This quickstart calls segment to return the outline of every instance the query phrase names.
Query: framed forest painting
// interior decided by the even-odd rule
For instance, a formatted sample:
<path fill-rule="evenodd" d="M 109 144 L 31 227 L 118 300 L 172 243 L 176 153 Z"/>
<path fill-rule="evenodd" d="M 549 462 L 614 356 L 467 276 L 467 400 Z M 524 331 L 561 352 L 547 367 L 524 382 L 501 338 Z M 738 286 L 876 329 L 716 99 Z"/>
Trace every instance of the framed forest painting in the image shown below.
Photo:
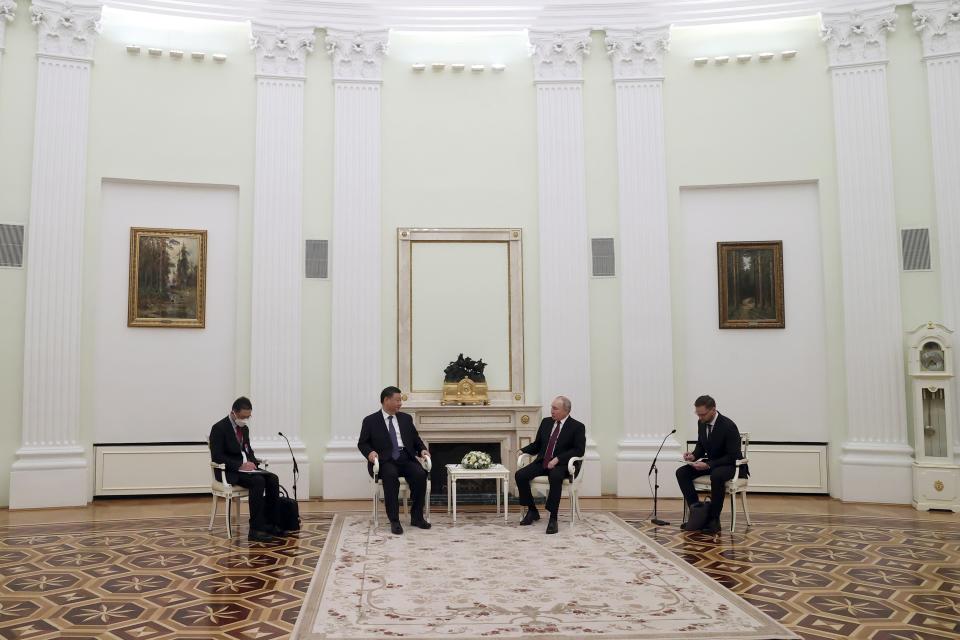
<path fill-rule="evenodd" d="M 719 327 L 725 329 L 785 328 L 782 240 L 761 242 L 717 242 L 719 298 Z"/>
<path fill-rule="evenodd" d="M 194 230 L 131 228 L 128 306 L 128 327 L 205 328 L 205 294 L 207 230 Z"/>

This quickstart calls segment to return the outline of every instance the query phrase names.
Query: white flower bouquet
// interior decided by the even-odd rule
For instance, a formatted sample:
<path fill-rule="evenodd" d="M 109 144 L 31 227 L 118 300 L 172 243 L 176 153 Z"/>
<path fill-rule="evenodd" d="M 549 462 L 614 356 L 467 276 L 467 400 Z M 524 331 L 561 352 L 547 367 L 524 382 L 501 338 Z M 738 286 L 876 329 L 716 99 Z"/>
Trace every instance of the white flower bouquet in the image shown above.
<path fill-rule="evenodd" d="M 485 469 L 490 467 L 492 463 L 492 460 L 490 455 L 484 452 L 476 451 L 470 451 L 461 459 L 461 467 L 469 469 Z"/>

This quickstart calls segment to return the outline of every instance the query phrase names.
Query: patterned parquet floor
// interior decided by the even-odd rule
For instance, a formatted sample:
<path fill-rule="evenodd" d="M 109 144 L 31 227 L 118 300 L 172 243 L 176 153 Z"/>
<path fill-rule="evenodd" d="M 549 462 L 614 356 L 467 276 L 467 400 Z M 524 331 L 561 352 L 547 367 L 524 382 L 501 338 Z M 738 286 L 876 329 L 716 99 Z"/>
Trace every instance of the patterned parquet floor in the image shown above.
<path fill-rule="evenodd" d="M 221 519 L 211 535 L 204 516 L 117 519 L 70 523 L 0 525 L 0 638 L 35 639 L 207 640 L 232 638 L 270 640 L 289 636 L 334 515 L 328 512 L 304 513 L 305 526 L 297 536 L 275 544 L 247 544 L 245 537 L 225 538 Z M 960 637 L 960 519 L 925 519 L 921 517 L 867 516 L 789 513 L 754 514 L 752 527 L 715 536 L 682 533 L 676 526 L 680 513 L 665 514 L 675 520 L 673 527 L 653 528 L 645 511 L 612 509 L 618 515 L 807 639 L 867 638 L 873 640 L 955 640 Z"/>

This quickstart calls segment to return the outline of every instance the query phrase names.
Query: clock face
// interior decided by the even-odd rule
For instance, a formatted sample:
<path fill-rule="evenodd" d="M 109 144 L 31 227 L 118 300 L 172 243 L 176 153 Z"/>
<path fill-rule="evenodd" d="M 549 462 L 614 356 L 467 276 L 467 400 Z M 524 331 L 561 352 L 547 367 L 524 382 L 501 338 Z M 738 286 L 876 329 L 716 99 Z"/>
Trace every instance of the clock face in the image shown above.
<path fill-rule="evenodd" d="M 944 371 L 944 355 L 942 350 L 936 345 L 926 345 L 920 355 L 920 363 L 923 370 L 928 371 Z"/>

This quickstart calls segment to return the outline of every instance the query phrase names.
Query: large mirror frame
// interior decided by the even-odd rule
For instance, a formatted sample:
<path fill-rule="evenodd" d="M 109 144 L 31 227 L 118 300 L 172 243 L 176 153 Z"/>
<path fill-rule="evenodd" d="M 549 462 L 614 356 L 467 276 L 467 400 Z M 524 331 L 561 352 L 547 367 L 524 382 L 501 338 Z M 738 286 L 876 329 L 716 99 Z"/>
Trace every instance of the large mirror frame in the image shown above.
<path fill-rule="evenodd" d="M 414 243 L 503 243 L 507 245 L 509 285 L 509 368 L 510 374 L 509 389 L 488 392 L 491 405 L 521 405 L 525 402 L 524 379 L 522 235 L 521 229 L 443 229 L 399 228 L 397 232 L 398 248 L 398 380 L 400 388 L 404 391 L 404 400 L 419 405 L 439 405 L 441 398 L 442 371 L 437 372 L 439 378 L 436 391 L 414 391 L 412 385 L 413 377 L 412 286 L 412 252 Z"/>

